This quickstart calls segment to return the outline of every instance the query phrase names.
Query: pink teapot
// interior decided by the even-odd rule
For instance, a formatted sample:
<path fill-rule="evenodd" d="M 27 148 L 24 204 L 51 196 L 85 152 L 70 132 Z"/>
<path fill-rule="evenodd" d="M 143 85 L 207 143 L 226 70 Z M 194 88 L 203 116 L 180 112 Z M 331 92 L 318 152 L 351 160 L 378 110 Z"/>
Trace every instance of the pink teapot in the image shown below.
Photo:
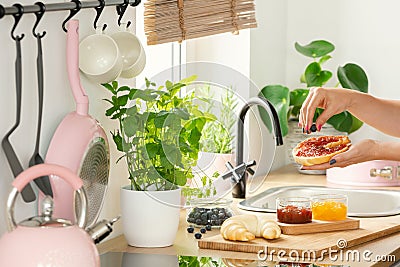
<path fill-rule="evenodd" d="M 87 200 L 82 181 L 79 177 L 66 168 L 58 165 L 50 164 L 39 164 L 28 169 L 21 173 L 12 183 L 13 187 L 7 201 L 7 212 L 8 232 L 4 234 L 0 240 L 0 266 L 29 267 L 49 266 L 66 267 L 96 267 L 100 266 L 100 261 L 98 252 L 95 243 L 100 241 L 112 231 L 111 226 L 117 219 L 108 222 L 104 220 L 95 225 L 94 227 L 85 231 L 86 221 Z M 78 204 L 81 205 L 81 214 L 77 215 L 76 225 L 66 220 L 52 218 L 53 205 L 51 197 L 46 197 L 42 202 L 42 215 L 25 220 L 17 225 L 14 218 L 14 207 L 17 196 L 26 185 L 34 179 L 46 175 L 56 175 L 68 182 L 75 191 L 78 198 Z"/>

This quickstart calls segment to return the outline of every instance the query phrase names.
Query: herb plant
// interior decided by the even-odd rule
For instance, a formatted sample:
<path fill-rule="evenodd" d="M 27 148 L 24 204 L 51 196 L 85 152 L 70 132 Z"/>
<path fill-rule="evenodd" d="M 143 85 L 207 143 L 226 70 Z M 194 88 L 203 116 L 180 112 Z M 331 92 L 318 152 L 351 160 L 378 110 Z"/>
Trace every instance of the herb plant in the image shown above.
<path fill-rule="evenodd" d="M 307 88 L 296 89 L 291 91 L 286 87 L 282 85 L 267 85 L 261 90 L 260 94 L 269 100 L 274 106 L 278 113 L 279 119 L 281 126 L 283 136 L 287 135 L 288 131 L 288 120 L 292 118 L 298 119 L 300 109 L 309 92 L 309 87 L 321 87 L 327 83 L 334 75 L 331 71 L 323 69 L 323 64 L 332 58 L 330 54 L 335 49 L 334 45 L 327 41 L 323 40 L 317 40 L 303 46 L 296 42 L 295 47 L 296 51 L 305 56 L 314 59 L 306 68 L 305 71 L 301 74 L 300 81 L 305 84 Z M 343 66 L 339 66 L 336 73 L 338 81 L 336 87 L 340 85 L 341 87 L 366 93 L 368 92 L 368 79 L 364 70 L 359 66 L 353 63 L 348 63 Z M 336 130 L 349 133 L 349 134 L 359 129 L 363 123 L 347 111 L 335 115 L 326 122 L 333 126 Z M 260 111 L 261 117 L 269 129 L 271 124 L 270 124 L 268 116 L 264 111 Z M 323 111 L 319 108 L 315 115 L 315 119 Z"/>
<path fill-rule="evenodd" d="M 126 86 L 119 87 L 116 81 L 102 85 L 112 93 L 111 99 L 104 99 L 112 105 L 106 112 L 106 116 L 118 122 L 120 128 L 111 133 L 118 150 L 124 153 L 128 166 L 132 190 L 169 190 L 186 184 L 188 178 L 193 178 L 192 167 L 196 165 L 200 146 L 200 140 L 204 126 L 208 120 L 207 116 L 193 104 L 194 93 L 183 96 L 179 96 L 182 89 L 195 80 L 197 76 L 192 76 L 176 83 L 166 81 L 164 86 L 158 86 L 146 78 L 146 89 L 131 88 Z"/>
<path fill-rule="evenodd" d="M 218 109 L 215 113 L 219 115 L 214 119 L 207 122 L 203 130 L 200 142 L 201 151 L 215 153 L 232 153 L 233 147 L 233 141 L 234 137 L 233 132 L 233 128 L 236 122 L 235 110 L 237 106 L 237 99 L 234 92 L 231 88 L 225 89 L 225 93 L 220 98 L 220 102 L 216 106 L 216 100 L 214 100 L 214 95 L 211 91 L 211 86 L 208 85 L 198 89 L 199 94 L 199 98 L 202 102 L 201 108 L 208 113 L 214 113 L 213 110 Z"/>

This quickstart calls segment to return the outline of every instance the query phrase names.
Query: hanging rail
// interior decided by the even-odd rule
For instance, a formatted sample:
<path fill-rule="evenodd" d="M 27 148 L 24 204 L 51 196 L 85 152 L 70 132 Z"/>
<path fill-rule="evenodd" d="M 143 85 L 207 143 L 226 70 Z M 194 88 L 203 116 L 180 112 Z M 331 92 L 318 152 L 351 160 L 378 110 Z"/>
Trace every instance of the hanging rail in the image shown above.
<path fill-rule="evenodd" d="M 45 12 L 56 11 L 73 10 L 77 7 L 75 2 L 64 2 L 62 3 L 55 3 L 45 4 Z M 116 6 L 121 5 L 129 1 L 129 6 L 136 6 L 140 4 L 141 0 L 105 0 L 105 6 Z M 0 19 L 6 15 L 13 15 L 18 14 L 19 10 L 17 7 L 13 6 L 7 7 L 3 7 L 0 3 Z M 80 1 L 80 9 L 89 8 L 94 8 L 102 6 L 99 1 Z M 24 5 L 22 14 L 40 12 L 41 10 L 38 5 Z"/>

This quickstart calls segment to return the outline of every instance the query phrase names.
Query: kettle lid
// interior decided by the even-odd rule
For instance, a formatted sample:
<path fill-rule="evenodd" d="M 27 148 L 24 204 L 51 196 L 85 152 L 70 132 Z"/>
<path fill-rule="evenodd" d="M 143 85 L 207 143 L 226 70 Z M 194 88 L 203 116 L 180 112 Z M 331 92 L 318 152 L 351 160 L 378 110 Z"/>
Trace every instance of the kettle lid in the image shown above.
<path fill-rule="evenodd" d="M 55 218 L 52 217 L 53 213 L 53 200 L 50 196 L 46 196 L 43 200 L 41 206 L 42 214 L 37 216 L 32 217 L 23 221 L 18 224 L 22 226 L 33 227 L 62 227 L 71 226 L 72 222 L 68 220 Z"/>

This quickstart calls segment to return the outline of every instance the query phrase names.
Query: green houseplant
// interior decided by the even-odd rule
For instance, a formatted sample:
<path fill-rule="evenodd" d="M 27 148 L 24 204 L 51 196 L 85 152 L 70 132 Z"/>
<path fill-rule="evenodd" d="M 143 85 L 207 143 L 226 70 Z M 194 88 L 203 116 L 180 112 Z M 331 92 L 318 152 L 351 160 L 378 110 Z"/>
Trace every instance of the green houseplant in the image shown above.
<path fill-rule="evenodd" d="M 130 185 L 123 187 L 121 191 L 121 210 L 124 233 L 129 245 L 144 247 L 161 247 L 171 245 L 174 241 L 179 222 L 181 195 L 180 187 L 186 184 L 187 180 L 193 177 L 192 168 L 196 163 L 200 146 L 199 142 L 203 128 L 208 119 L 193 102 L 194 93 L 180 96 L 180 91 L 197 78 L 193 76 L 175 83 L 166 81 L 164 86 L 158 86 L 153 82 L 146 79 L 146 88 L 142 89 L 125 86 L 119 86 L 116 81 L 103 85 L 111 94 L 111 99 L 104 99 L 112 106 L 106 110 L 106 116 L 113 120 L 117 120 L 119 128 L 111 133 L 118 150 L 125 154 L 120 158 L 126 158 L 129 173 Z M 162 224 L 158 223 L 162 220 Z"/>
<path fill-rule="evenodd" d="M 111 104 L 105 115 L 112 119 L 118 120 L 119 129 L 111 133 L 118 150 L 125 153 L 129 171 L 129 178 L 131 182 L 131 189 L 140 191 L 153 190 L 166 190 L 185 185 L 188 178 L 193 178 L 191 167 L 195 165 L 197 161 L 202 131 L 208 119 L 193 103 L 193 93 L 183 97 L 179 97 L 179 92 L 197 77 L 193 76 L 176 83 L 167 81 L 164 86 L 159 86 L 146 79 L 146 89 L 140 89 L 123 86 L 119 87 L 116 81 L 104 85 L 112 94 L 112 98 L 105 100 Z"/>
<path fill-rule="evenodd" d="M 300 109 L 309 92 L 309 87 L 320 87 L 325 85 L 333 77 L 333 73 L 329 70 L 323 69 L 323 65 L 333 57 L 329 54 L 335 50 L 335 46 L 330 42 L 323 40 L 315 40 L 303 46 L 296 42 L 295 47 L 296 51 L 305 56 L 314 59 L 311 63 L 307 65 L 305 71 L 301 74 L 300 79 L 301 83 L 304 83 L 306 88 L 299 88 L 290 91 L 286 86 L 280 85 L 268 85 L 261 89 L 260 94 L 269 100 L 274 106 L 278 113 L 283 136 L 287 136 L 289 129 L 288 124 L 288 120 L 293 119 L 298 119 Z M 356 64 L 352 63 L 348 63 L 343 66 L 339 66 L 336 72 L 338 81 L 336 86 L 340 86 L 351 90 L 355 90 L 368 93 L 368 79 L 364 70 Z M 341 132 L 351 133 L 359 129 L 363 123 L 347 111 L 345 111 L 330 118 L 327 123 L 331 125 L 337 130 Z M 261 113 L 263 120 L 267 126 L 270 124 L 266 115 Z M 318 109 L 315 115 L 316 117 L 320 114 L 322 110 Z"/>

